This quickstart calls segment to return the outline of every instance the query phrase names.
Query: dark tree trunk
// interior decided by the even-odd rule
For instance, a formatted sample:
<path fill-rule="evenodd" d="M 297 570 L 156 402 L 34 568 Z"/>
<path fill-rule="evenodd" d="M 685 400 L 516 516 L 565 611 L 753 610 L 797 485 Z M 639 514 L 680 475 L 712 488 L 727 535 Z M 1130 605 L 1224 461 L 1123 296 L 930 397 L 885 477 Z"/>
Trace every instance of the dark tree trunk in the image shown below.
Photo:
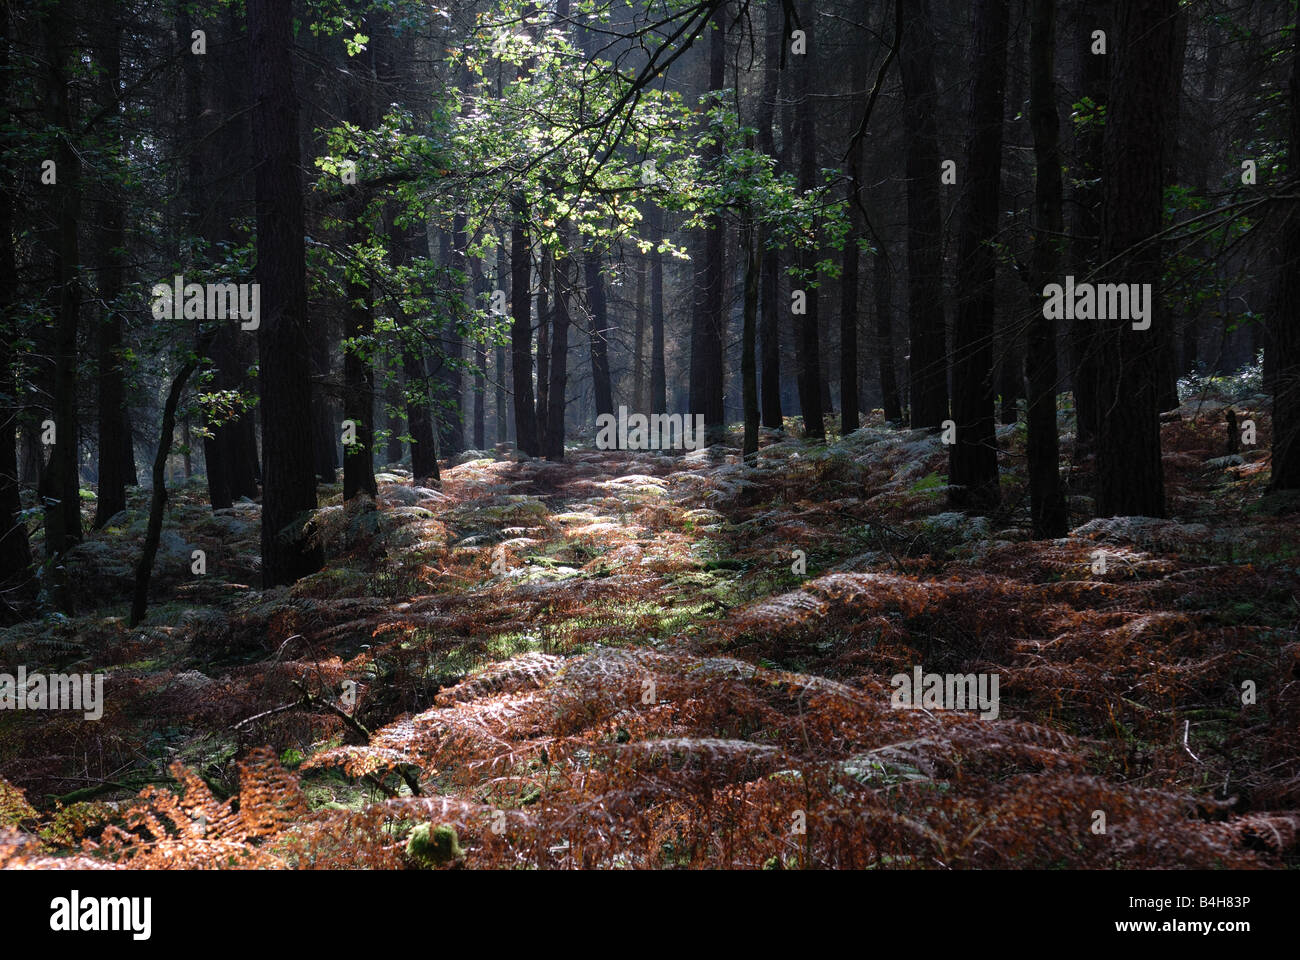
<path fill-rule="evenodd" d="M 1102 259 L 1126 283 L 1152 283 L 1152 313 L 1159 313 L 1161 268 L 1159 244 L 1151 239 L 1162 228 L 1164 153 L 1167 142 L 1164 107 L 1173 68 L 1177 0 L 1145 0 L 1140 4 L 1120 4 L 1115 40 L 1116 68 L 1105 128 L 1103 178 L 1104 204 Z M 1166 321 L 1164 316 L 1152 316 L 1150 328 L 1136 332 L 1127 318 L 1097 321 L 1099 410 L 1097 510 L 1101 516 L 1132 515 L 1163 517 L 1165 508 L 1158 413 L 1161 340 L 1157 332 Z"/>
<path fill-rule="evenodd" d="M 254 145 L 256 165 L 257 239 L 257 281 L 260 285 L 261 318 L 258 330 L 260 402 L 264 446 L 262 525 L 263 584 L 267 587 L 291 583 L 322 567 L 323 549 L 310 543 L 308 516 L 317 506 L 311 422 L 310 347 L 307 337 L 303 193 L 300 172 L 297 107 L 292 78 L 292 8 L 281 0 L 247 0 L 254 97 Z"/>
<path fill-rule="evenodd" d="M 125 204 L 122 185 L 110 181 L 103 187 L 104 198 L 100 205 L 99 239 L 96 254 L 99 270 L 99 297 L 102 307 L 97 343 L 99 429 L 96 514 L 93 525 L 97 530 L 126 506 L 126 486 L 137 482 L 126 401 L 121 352 L 123 341 L 123 313 L 120 301 L 125 283 Z M 121 21 L 115 16 L 106 25 L 100 55 L 99 106 L 110 113 L 105 122 L 117 148 L 122 148 L 118 97 L 121 63 L 120 40 Z"/>
<path fill-rule="evenodd" d="M 1280 238 L 1279 256 L 1281 269 L 1278 308 L 1272 312 L 1272 345 L 1275 358 L 1271 490 L 1300 490 L 1300 202 L 1286 200 L 1285 217 Z M 1295 44 L 1289 87 L 1290 112 L 1289 157 L 1300 158 L 1300 17 L 1292 40 Z"/>
<path fill-rule="evenodd" d="M 413 478 L 418 481 L 438 481 L 440 477 L 438 462 L 438 441 L 435 435 L 435 416 L 436 402 L 432 396 L 421 332 L 417 318 L 400 315 L 400 303 L 394 302 L 394 309 L 399 315 L 408 433 Z M 395 257 L 401 265 L 416 267 L 420 259 L 428 259 L 427 229 L 423 223 L 416 223 L 404 228 L 398 227 L 392 231 L 392 244 Z"/>
<path fill-rule="evenodd" d="M 508 412 L 507 389 L 508 367 L 506 346 L 502 343 L 498 343 L 495 350 L 495 369 L 496 373 L 495 394 L 496 420 L 496 443 L 502 443 L 508 441 Z M 507 252 L 505 243 L 503 238 L 497 249 L 497 287 L 509 295 L 509 273 Z"/>
<path fill-rule="evenodd" d="M 539 268 L 537 304 L 538 330 L 537 365 L 536 414 L 538 428 L 538 445 L 543 454 L 548 450 L 550 353 L 550 320 L 553 253 L 543 248 Z"/>
<path fill-rule="evenodd" d="M 439 348 L 433 359 L 432 383 L 435 388 L 435 404 L 440 456 L 451 457 L 465 450 L 462 371 L 458 365 L 464 354 L 463 338 L 453 324 L 441 330 L 438 338 Z M 450 235 L 443 231 L 439 239 L 439 259 L 444 267 L 460 266 L 453 262 L 453 245 L 457 258 L 463 256 L 464 232 L 466 228 L 466 215 L 458 212 L 453 219 L 453 228 Z"/>
<path fill-rule="evenodd" d="M 58 299 L 56 303 L 53 348 L 54 372 L 53 378 L 55 443 L 42 477 L 40 494 L 45 507 L 46 556 L 59 556 L 82 537 L 78 464 L 77 375 L 76 345 L 80 306 L 78 222 L 80 214 L 80 160 L 70 141 L 73 131 L 71 93 L 66 74 L 70 52 L 75 42 L 69 2 L 51 3 L 44 24 L 44 39 L 48 73 L 48 117 L 58 136 L 54 151 L 57 173 L 55 226 L 52 240 L 56 254 Z"/>
<path fill-rule="evenodd" d="M 571 273 L 572 258 L 566 254 L 556 257 L 552 265 L 553 291 L 551 361 L 547 410 L 548 421 L 546 458 L 553 461 L 563 460 L 564 452 L 567 374 L 568 338 L 573 281 Z"/>
<path fill-rule="evenodd" d="M 1164 149 L 1164 185 L 1169 186 L 1179 182 L 1179 131 L 1181 119 L 1182 92 L 1189 19 L 1186 8 L 1179 7 L 1174 20 L 1173 65 L 1168 74 L 1168 84 L 1164 98 L 1166 137 Z M 1157 354 L 1157 406 L 1160 411 L 1173 410 L 1179 406 L 1177 389 L 1178 371 L 1178 317 L 1181 308 L 1176 309 L 1174 304 L 1162 301 L 1164 323 L 1152 327 L 1161 347 Z"/>
<path fill-rule="evenodd" d="M 160 540 L 163 514 L 168 497 L 166 486 L 166 465 L 172 447 L 176 411 L 180 397 L 189 378 L 197 366 L 197 361 L 192 359 L 184 364 L 173 379 L 164 405 L 158 445 L 152 469 L 152 491 L 150 509 L 141 556 L 136 565 L 132 604 L 129 621 L 131 627 L 138 626 L 145 618 L 153 567 Z"/>
<path fill-rule="evenodd" d="M 995 303 L 996 254 L 991 245 L 997 233 L 1001 174 L 1001 155 L 1009 9 L 1008 0 L 980 0 L 975 13 L 974 77 L 970 113 L 972 128 L 963 171 L 968 180 L 960 228 L 958 262 L 958 312 L 953 341 L 953 419 L 956 425 L 956 441 L 950 448 L 950 501 L 957 506 L 989 511 L 1000 502 L 995 428 L 993 350 Z"/>
<path fill-rule="evenodd" d="M 368 276 L 350 271 L 346 284 L 345 333 L 346 346 L 343 361 L 343 419 L 352 421 L 355 426 L 355 443 L 344 446 L 343 477 L 345 501 L 363 493 L 377 497 L 377 484 L 374 473 L 374 431 L 375 381 L 372 359 L 375 345 L 372 295 Z M 366 233 L 362 220 L 366 206 L 365 188 L 358 183 L 347 202 L 347 241 L 350 246 L 364 242 Z M 366 118 L 359 121 L 368 127 Z"/>
<path fill-rule="evenodd" d="M 17 334 L 18 308 L 18 280 L 14 247 L 12 171 L 6 166 L 0 173 L 0 623 L 8 622 L 26 612 L 32 598 L 31 553 L 26 527 L 19 519 L 21 508 L 16 428 L 19 412 L 13 368 L 13 352 Z M 0 108 L 8 109 L 10 102 L 10 71 L 9 56 L 12 25 L 10 7 L 0 9 L 0 97 Z"/>
<path fill-rule="evenodd" d="M 760 416 L 757 381 L 756 357 L 757 321 L 761 259 L 756 240 L 757 229 L 751 220 L 746 223 L 743 233 L 742 247 L 745 257 L 742 339 L 742 354 L 741 358 L 744 430 L 742 455 L 747 458 L 757 454 Z"/>
<path fill-rule="evenodd" d="M 474 421 L 474 446 L 476 450 L 483 450 L 486 446 L 486 345 L 481 340 L 475 347 L 474 396 L 475 400 Z M 480 316 L 477 312 L 485 307 L 484 294 L 488 292 L 481 259 L 477 257 L 470 257 L 471 284 L 473 296 L 471 301 L 476 317 Z M 476 327 L 482 325 L 476 321 Z"/>
<path fill-rule="evenodd" d="M 718 437 L 725 428 L 724 393 L 724 262 L 725 228 L 721 214 L 709 215 L 705 226 L 697 232 L 695 243 L 698 261 L 694 284 L 694 303 L 691 326 L 691 351 L 689 415 L 702 414 L 711 440 Z M 709 51 L 709 91 L 722 91 L 725 81 L 725 37 L 722 19 L 718 19 L 712 29 Z M 711 144 L 703 148 L 703 164 L 710 170 L 721 161 L 721 144 Z"/>
<path fill-rule="evenodd" d="M 639 412 L 645 412 L 648 406 L 646 397 L 645 356 L 644 346 L 647 315 L 647 272 L 644 258 L 638 258 L 635 267 L 634 330 L 632 358 L 633 366 L 633 408 Z"/>
<path fill-rule="evenodd" d="M 818 260 L 818 249 L 806 246 L 799 251 L 800 283 L 805 295 L 806 312 L 801 316 L 795 314 L 796 358 L 798 388 L 805 438 L 823 439 L 825 435 L 823 416 L 823 387 L 820 353 L 820 339 L 816 264 Z M 811 192 L 817 186 L 817 155 L 816 112 L 812 95 L 814 71 L 820 70 L 818 57 L 804 53 L 795 67 L 796 92 L 799 105 L 796 122 L 800 147 L 798 180 L 800 191 Z M 812 21 L 810 16 L 804 26 L 808 48 L 815 51 Z"/>
<path fill-rule="evenodd" d="M 1058 116 L 1054 74 L 1056 0 L 1032 0 L 1030 55 L 1030 121 L 1035 147 L 1035 180 L 1032 282 L 1040 287 L 1057 281 L 1059 239 L 1063 229 L 1063 208 Z M 1027 450 L 1032 528 L 1036 537 L 1053 538 L 1064 536 L 1068 523 L 1068 510 L 1059 474 L 1059 443 L 1056 412 L 1057 380 L 1057 350 L 1055 321 L 1043 315 L 1041 297 L 1033 295 L 1026 347 L 1027 411 Z"/>
<path fill-rule="evenodd" d="M 652 203 L 647 217 L 647 229 L 656 245 L 650 254 L 649 275 L 651 341 L 650 382 L 650 413 L 665 413 L 667 409 L 666 386 L 663 280 L 663 258 L 657 247 L 663 238 L 663 211 L 657 204 Z"/>
<path fill-rule="evenodd" d="M 1112 0 L 1083 0 L 1080 7 L 1077 56 L 1080 65 L 1079 98 L 1095 105 L 1095 112 L 1087 113 L 1076 139 L 1080 175 L 1074 193 L 1075 220 L 1073 251 L 1074 270 L 1078 277 L 1089 277 L 1100 261 L 1102 221 L 1102 193 L 1101 186 L 1104 125 L 1100 115 L 1107 103 L 1112 52 L 1103 55 L 1091 53 L 1093 31 L 1104 31 L 1110 43 L 1115 43 Z M 1094 448 L 1099 427 L 1100 400 L 1097 395 L 1098 346 L 1094 320 L 1076 319 L 1071 321 L 1069 330 L 1073 388 L 1077 423 L 1077 445 L 1086 450 Z"/>
<path fill-rule="evenodd" d="M 760 304 L 758 336 L 760 353 L 760 407 L 762 425 L 770 429 L 780 429 L 784 425 L 781 399 L 780 320 L 783 308 L 779 301 L 779 255 L 777 249 L 767 249 L 767 231 L 759 226 L 756 238 L 760 259 Z M 783 14 L 775 5 L 768 5 L 765 29 L 763 83 L 759 99 L 757 121 L 757 149 L 766 156 L 776 156 L 774 135 L 776 102 L 780 84 L 780 70 L 784 23 Z"/>
<path fill-rule="evenodd" d="M 894 279 L 887 253 L 882 246 L 873 258 L 875 290 L 875 339 L 879 379 L 885 420 L 891 423 L 901 423 L 903 418 L 896 373 L 893 331 L 893 293 Z"/>
<path fill-rule="evenodd" d="M 516 423 L 517 449 L 528 456 L 535 457 L 540 455 L 533 389 L 531 319 L 530 246 L 525 221 L 524 200 L 518 196 L 514 202 L 514 217 L 511 236 L 511 261 L 512 283 L 511 297 L 512 317 L 511 337 L 515 419 Z"/>
<path fill-rule="evenodd" d="M 934 39 L 929 0 L 917 0 L 904 27 L 900 66 L 905 103 L 906 162 L 908 227 L 907 231 L 910 423 L 913 428 L 935 428 L 948 417 L 947 357 L 943 292 L 940 156 L 935 115 L 938 97 L 934 68 Z"/>
<path fill-rule="evenodd" d="M 614 413 L 614 409 L 608 355 L 607 337 L 609 328 L 609 316 L 604 279 L 601 270 L 601 260 L 598 254 L 589 251 L 583 257 L 584 278 L 589 306 L 589 341 L 594 397 L 597 415 Z"/>

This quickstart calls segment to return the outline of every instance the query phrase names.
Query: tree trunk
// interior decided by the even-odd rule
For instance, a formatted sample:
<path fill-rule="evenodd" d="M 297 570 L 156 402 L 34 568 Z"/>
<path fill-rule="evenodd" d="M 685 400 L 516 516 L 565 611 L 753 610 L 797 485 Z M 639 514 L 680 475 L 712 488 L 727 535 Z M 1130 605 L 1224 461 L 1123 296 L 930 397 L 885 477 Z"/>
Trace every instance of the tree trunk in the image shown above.
<path fill-rule="evenodd" d="M 724 390 L 724 264 L 725 226 L 719 213 L 708 215 L 706 225 L 697 232 L 695 244 L 698 259 L 694 284 L 695 295 L 691 326 L 691 351 L 689 415 L 702 414 L 710 439 L 714 441 L 725 429 Z M 714 22 L 709 49 L 709 91 L 722 91 L 725 81 L 725 17 Z M 701 150 L 705 169 L 714 169 L 721 161 L 721 144 L 710 144 Z"/>
<path fill-rule="evenodd" d="M 546 458 L 553 461 L 563 460 L 564 452 L 567 381 L 568 336 L 570 321 L 570 306 L 573 286 L 571 257 L 566 254 L 556 257 L 552 265 L 553 289 L 551 363 L 549 382 L 547 441 Z"/>
<path fill-rule="evenodd" d="M 991 245 L 997 235 L 1001 172 L 1002 131 L 1007 54 L 1006 47 L 1009 13 L 1009 0 L 980 0 L 975 13 L 974 75 L 970 113 L 972 129 L 963 170 L 968 182 L 960 229 L 958 263 L 959 303 L 953 341 L 953 419 L 956 425 L 956 442 L 950 446 L 949 499 L 954 506 L 990 511 L 1000 502 L 996 443 L 993 350 L 995 303 L 996 254 Z"/>
<path fill-rule="evenodd" d="M 516 196 L 514 203 L 514 217 L 511 236 L 511 259 L 512 287 L 511 296 L 512 318 L 511 338 L 515 420 L 518 450 L 530 457 L 540 456 L 533 389 L 531 319 L 530 246 L 525 220 L 524 199 Z"/>
<path fill-rule="evenodd" d="M 27 530 L 19 518 L 21 510 L 16 430 L 19 412 L 13 368 L 13 354 L 17 333 L 19 288 L 14 245 L 12 171 L 7 167 L 0 171 L 0 611 L 0 622 L 9 622 L 25 613 L 32 599 L 31 554 Z M 9 56 L 12 26 L 10 7 L 4 7 L 0 12 L 0 106 L 8 109 L 10 101 L 10 71 Z"/>
<path fill-rule="evenodd" d="M 1116 67 L 1105 131 L 1103 166 L 1104 204 L 1102 259 L 1124 283 L 1152 284 L 1151 311 L 1159 313 L 1161 268 L 1159 244 L 1151 239 L 1162 226 L 1164 165 L 1162 153 L 1167 144 L 1164 107 L 1173 67 L 1177 0 L 1145 0 L 1140 4 L 1121 4 L 1116 32 Z M 1165 506 L 1158 412 L 1161 339 L 1158 332 L 1168 318 L 1153 315 L 1149 329 L 1134 331 L 1128 318 L 1098 320 L 1098 388 L 1099 408 L 1097 509 L 1100 516 L 1164 516 Z"/>
<path fill-rule="evenodd" d="M 1080 67 L 1079 82 L 1079 102 L 1090 101 L 1096 109 L 1085 114 L 1086 120 L 1079 128 L 1076 140 L 1080 172 L 1074 192 L 1075 223 L 1073 249 L 1074 270 L 1077 276 L 1089 278 L 1101 259 L 1102 193 L 1101 187 L 1104 123 L 1101 117 L 1108 98 L 1112 52 L 1097 55 L 1091 52 L 1093 32 L 1103 30 L 1109 43 L 1115 43 L 1112 0 L 1081 0 L 1077 56 Z M 1095 321 L 1084 319 L 1070 320 L 1069 330 L 1073 389 L 1077 423 L 1076 446 L 1087 450 L 1095 447 L 1099 424 L 1100 401 L 1097 395 L 1097 369 L 1099 345 L 1096 338 Z"/>
<path fill-rule="evenodd" d="M 748 458 L 756 456 L 758 448 L 758 434 L 760 418 L 755 351 L 757 336 L 757 321 L 761 259 L 756 240 L 757 229 L 750 219 L 744 226 L 742 245 L 745 257 L 742 339 L 742 384 L 744 420 L 743 457 Z"/>
<path fill-rule="evenodd" d="M 879 379 L 884 417 L 887 422 L 901 424 L 903 419 L 896 372 L 893 333 L 893 272 L 890 267 L 887 253 L 882 245 L 873 258 L 875 290 L 875 339 Z"/>
<path fill-rule="evenodd" d="M 550 320 L 553 253 L 543 248 L 539 270 L 537 303 L 538 331 L 537 365 L 536 416 L 538 427 L 538 447 L 544 454 L 548 449 L 550 353 Z"/>
<path fill-rule="evenodd" d="M 598 254 L 588 251 L 583 258 L 584 278 L 589 306 L 589 342 L 594 396 L 597 415 L 614 413 L 608 353 L 607 336 L 609 328 L 609 316 L 604 279 L 601 270 L 601 259 Z"/>
<path fill-rule="evenodd" d="M 322 548 L 311 545 L 308 516 L 317 507 L 311 422 L 310 349 L 307 337 L 303 192 L 300 176 L 297 104 L 292 84 L 292 6 L 279 0 L 247 0 L 254 97 L 254 145 L 256 165 L 257 263 L 261 313 L 258 335 L 260 359 L 260 403 L 264 446 L 262 528 L 263 585 L 269 587 L 291 583 L 321 568 L 323 561 Z"/>
<path fill-rule="evenodd" d="M 805 247 L 799 251 L 800 283 L 805 296 L 805 314 L 794 316 L 795 323 L 797 380 L 805 438 L 824 439 L 822 380 L 816 263 L 819 251 L 814 247 Z M 799 104 L 796 121 L 800 151 L 798 182 L 800 190 L 805 193 L 814 190 L 817 184 L 817 156 L 816 111 L 812 96 L 813 72 L 820 69 L 818 57 L 811 54 L 802 54 L 795 68 L 796 93 Z M 808 48 L 815 50 L 812 20 L 810 16 L 804 26 Z"/>
<path fill-rule="evenodd" d="M 99 297 L 103 311 L 98 332 L 97 352 L 99 429 L 96 514 L 93 525 L 96 530 L 126 507 L 126 485 L 136 483 L 134 457 L 126 401 L 121 353 L 124 323 L 120 300 L 125 284 L 125 206 L 122 184 L 111 181 L 104 185 L 104 198 L 101 204 L 97 258 L 99 269 Z M 102 72 L 98 91 L 100 108 L 111 111 L 105 125 L 112 133 L 115 150 L 122 150 L 118 88 L 121 64 L 120 41 L 121 22 L 115 17 L 106 24 L 100 56 Z"/>
<path fill-rule="evenodd" d="M 647 218 L 647 228 L 655 245 L 650 254 L 650 274 L 649 279 L 650 299 L 651 353 L 650 386 L 650 413 L 665 413 L 667 409 L 666 390 L 665 346 L 663 284 L 663 255 L 657 248 L 663 239 L 663 210 L 656 204 L 652 203 Z"/>
<path fill-rule="evenodd" d="M 1063 229 L 1063 208 L 1058 116 L 1054 74 L 1056 0 L 1032 0 L 1030 55 L 1030 121 L 1035 147 L 1035 180 L 1032 282 L 1040 287 L 1057 281 L 1058 250 Z M 1059 443 L 1056 412 L 1057 380 L 1057 349 L 1055 320 L 1045 317 L 1040 296 L 1030 296 L 1032 313 L 1026 341 L 1027 417 L 1027 449 L 1031 520 L 1035 537 L 1056 538 L 1066 535 L 1068 510 L 1059 474 Z"/>
<path fill-rule="evenodd" d="M 133 628 L 139 625 L 145 618 L 153 566 L 160 540 L 164 509 L 168 498 L 166 486 L 166 466 L 172 446 L 176 411 L 180 397 L 189 378 L 197 366 L 197 361 L 192 359 L 185 362 L 173 379 L 164 406 L 158 444 L 152 470 L 152 492 L 149 516 L 141 556 L 135 568 L 135 578 L 129 624 Z"/>
<path fill-rule="evenodd" d="M 1270 490 L 1300 490 L 1300 201 L 1286 201 L 1285 218 L 1280 237 L 1279 259 L 1281 268 L 1278 308 L 1271 313 L 1275 377 L 1273 412 L 1272 468 Z M 1300 158 L 1300 16 L 1292 39 L 1295 44 L 1289 87 L 1290 111 L 1289 158 Z"/>
<path fill-rule="evenodd" d="M 943 292 L 940 156 L 935 115 L 938 97 L 934 68 L 934 40 L 929 0 L 917 0 L 905 25 L 899 63 L 905 103 L 904 116 L 906 137 L 908 305 L 909 341 L 909 389 L 910 421 L 912 428 L 936 428 L 948 417 L 949 402 L 946 363 L 947 358 Z"/>
<path fill-rule="evenodd" d="M 53 378 L 55 443 L 42 477 L 41 498 L 45 505 L 46 557 L 60 556 L 82 537 L 78 459 L 77 380 L 76 348 L 80 305 L 78 224 L 80 213 L 80 160 L 72 145 L 72 95 L 66 76 L 69 50 L 75 43 L 70 4 L 63 0 L 50 4 L 44 24 L 45 53 L 48 69 L 48 116 L 58 136 L 54 151 L 57 172 L 56 221 L 53 235 L 56 254 L 58 301 L 56 305 L 53 348 L 54 372 Z"/>
<path fill-rule="evenodd" d="M 503 443 L 509 439 L 507 390 L 508 364 L 505 344 L 498 342 L 495 351 L 495 369 L 496 373 L 495 394 L 496 420 L 496 443 Z M 497 287 L 509 295 L 509 273 L 506 246 L 503 238 L 497 247 Z"/>

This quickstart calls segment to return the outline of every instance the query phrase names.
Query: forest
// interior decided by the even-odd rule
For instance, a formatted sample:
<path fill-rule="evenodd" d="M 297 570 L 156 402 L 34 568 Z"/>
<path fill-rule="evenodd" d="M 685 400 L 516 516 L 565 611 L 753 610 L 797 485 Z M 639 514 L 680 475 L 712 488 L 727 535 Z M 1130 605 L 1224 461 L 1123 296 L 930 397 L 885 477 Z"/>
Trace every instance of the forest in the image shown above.
<path fill-rule="evenodd" d="M 1296 869 L 1300 861 L 1300 184 L 1300 10 L 1295 0 L 0 0 L 0 867 L 8 869 L 542 869 L 963 870 Z"/>

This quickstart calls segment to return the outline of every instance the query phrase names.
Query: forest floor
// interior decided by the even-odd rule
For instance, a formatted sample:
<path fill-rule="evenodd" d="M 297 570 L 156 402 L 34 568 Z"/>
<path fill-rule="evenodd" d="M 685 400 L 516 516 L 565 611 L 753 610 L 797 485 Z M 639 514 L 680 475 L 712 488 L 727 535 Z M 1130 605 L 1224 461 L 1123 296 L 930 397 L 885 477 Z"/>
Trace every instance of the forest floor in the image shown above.
<path fill-rule="evenodd" d="M 1235 409 L 1258 424 L 1258 444 L 1229 457 L 1221 402 L 1189 403 L 1162 427 L 1170 519 L 1087 519 L 1089 502 L 1076 495 L 1070 536 L 1034 542 L 1027 531 L 1023 425 L 1002 427 L 1004 512 L 995 518 L 966 517 L 946 507 L 946 450 L 935 435 L 874 424 L 824 445 L 767 433 L 756 466 L 743 466 L 733 445 L 682 454 L 570 451 L 562 463 L 477 456 L 445 469 L 439 489 L 417 487 L 398 471 L 381 475 L 379 501 L 342 504 L 339 486 L 323 486 L 315 530 L 328 554 L 326 569 L 288 588 L 259 591 L 257 504 L 211 512 L 196 480 L 173 493 L 146 624 L 126 627 L 128 592 L 144 526 L 146 493 L 65 559 L 74 611 L 0 631 L 0 664 L 50 672 L 106 671 L 104 714 L 0 711 L 0 865 L 491 867 L 1295 867 L 1300 826 L 1300 542 L 1296 499 L 1267 495 L 1268 418 L 1259 397 Z M 998 712 L 894 708 L 892 676 L 922 672 L 996 675 Z M 1088 463 L 1070 463 L 1070 489 L 1088 488 Z M 191 574 L 193 550 L 206 552 L 206 574 Z"/>

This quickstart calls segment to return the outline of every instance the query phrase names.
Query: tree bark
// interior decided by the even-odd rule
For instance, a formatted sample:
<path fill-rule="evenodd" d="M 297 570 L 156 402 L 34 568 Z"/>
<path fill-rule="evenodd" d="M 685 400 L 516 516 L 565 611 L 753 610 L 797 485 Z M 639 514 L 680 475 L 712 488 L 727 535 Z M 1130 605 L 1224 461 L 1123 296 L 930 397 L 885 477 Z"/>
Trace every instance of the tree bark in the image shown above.
<path fill-rule="evenodd" d="M 956 425 L 956 442 L 950 446 L 949 499 L 954 506 L 989 511 L 1000 503 L 995 426 L 995 401 L 993 355 L 995 304 L 996 255 L 991 245 L 997 234 L 1002 160 L 1001 156 L 1009 10 L 1008 0 L 980 0 L 975 13 L 974 77 L 970 112 L 972 128 L 963 171 L 968 181 L 960 227 L 958 265 L 959 302 L 953 340 L 953 420 Z"/>
<path fill-rule="evenodd" d="M 1279 258 L 1281 267 L 1278 307 L 1272 313 L 1272 344 L 1275 357 L 1271 490 L 1300 490 L 1300 202 L 1286 200 L 1285 219 L 1280 238 Z M 1300 18 L 1298 16 L 1291 75 L 1288 86 L 1290 114 L 1289 157 L 1300 158 Z"/>
<path fill-rule="evenodd" d="M 817 275 L 818 250 L 810 245 L 801 249 L 798 258 L 800 281 L 805 297 L 805 314 L 794 316 L 796 341 L 796 368 L 801 412 L 804 422 L 804 437 L 822 440 L 825 436 L 823 413 L 823 388 L 820 351 Z M 813 54 L 804 54 L 795 68 L 796 95 L 800 105 L 796 122 L 800 146 L 798 182 L 800 191 L 807 193 L 817 187 L 817 155 L 816 112 L 812 96 L 813 72 L 819 69 L 819 59 Z M 816 50 L 812 17 L 804 25 L 808 50 Z"/>
<path fill-rule="evenodd" d="M 1063 207 L 1059 128 L 1054 69 L 1056 0 L 1032 0 L 1030 55 L 1030 123 L 1035 145 L 1035 180 L 1032 282 L 1040 286 L 1057 281 L 1060 237 L 1063 231 Z M 1068 510 L 1059 474 L 1059 442 L 1056 413 L 1057 375 L 1056 321 L 1044 316 L 1041 299 L 1036 293 L 1030 297 L 1032 312 L 1026 341 L 1027 417 L 1027 448 L 1031 521 L 1035 537 L 1048 538 L 1064 537 L 1068 523 Z"/>
<path fill-rule="evenodd" d="M 516 196 L 513 204 L 514 210 L 511 238 L 511 258 L 512 288 L 511 295 L 512 317 L 511 339 L 515 421 L 518 450 L 530 457 L 540 456 L 533 389 L 531 318 L 530 247 L 525 218 L 524 199 Z"/>
<path fill-rule="evenodd" d="M 1104 205 L 1102 259 L 1123 282 L 1152 284 L 1151 312 L 1160 313 L 1161 269 L 1159 243 L 1152 240 L 1162 226 L 1164 173 L 1163 151 L 1167 144 L 1164 107 L 1173 67 L 1177 0 L 1145 0 L 1140 4 L 1121 4 L 1114 38 L 1117 56 L 1105 131 L 1103 165 Z M 1097 321 L 1099 410 L 1097 510 L 1100 516 L 1164 516 L 1165 508 L 1159 422 L 1160 329 L 1168 317 L 1156 315 L 1147 330 L 1134 331 L 1128 318 Z"/>
<path fill-rule="evenodd" d="M 78 460 L 77 377 L 76 347 L 81 296 L 79 274 L 80 161 L 72 146 L 72 95 L 67 78 L 68 50 L 75 42 L 70 4 L 63 0 L 50 4 L 43 26 L 48 88 L 48 117 L 58 136 L 54 151 L 57 172 L 55 225 L 53 237 L 56 256 L 58 300 L 55 309 L 54 341 L 53 418 L 56 428 L 55 443 L 43 473 L 40 494 L 45 507 L 46 557 L 58 557 L 82 538 Z"/>
<path fill-rule="evenodd" d="M 263 585 L 269 587 L 292 583 L 323 565 L 323 549 L 310 543 L 309 515 L 317 507 L 312 434 L 309 347 L 307 336 L 303 192 L 300 176 L 297 106 L 292 77 L 292 8 L 281 0 L 247 0 L 254 97 L 254 148 L 256 161 L 257 265 L 261 311 L 258 338 L 260 358 L 260 402 L 264 448 L 262 524 Z"/>
<path fill-rule="evenodd" d="M 904 115 L 906 137 L 908 298 L 910 423 L 913 428 L 937 428 L 949 415 L 946 341 L 943 292 L 940 156 L 935 115 L 938 97 L 934 68 L 934 38 L 929 0 L 916 0 L 904 29 L 900 65 L 905 104 Z"/>

